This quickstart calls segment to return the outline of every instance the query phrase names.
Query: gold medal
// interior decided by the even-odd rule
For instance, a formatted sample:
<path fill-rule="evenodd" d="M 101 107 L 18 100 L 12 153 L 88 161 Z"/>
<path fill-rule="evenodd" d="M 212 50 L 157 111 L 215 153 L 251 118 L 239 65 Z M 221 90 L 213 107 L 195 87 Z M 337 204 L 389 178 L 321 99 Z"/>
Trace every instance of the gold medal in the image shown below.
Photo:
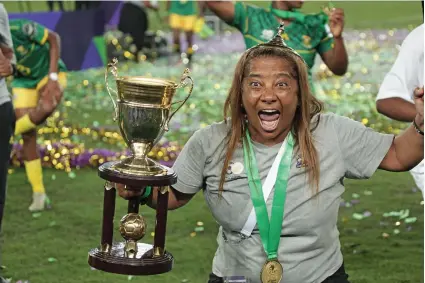
<path fill-rule="evenodd" d="M 261 272 L 261 282 L 264 283 L 280 283 L 281 280 L 283 275 L 283 268 L 281 264 L 279 263 L 277 259 L 272 259 L 274 260 L 269 260 L 264 264 L 262 269 Z"/>

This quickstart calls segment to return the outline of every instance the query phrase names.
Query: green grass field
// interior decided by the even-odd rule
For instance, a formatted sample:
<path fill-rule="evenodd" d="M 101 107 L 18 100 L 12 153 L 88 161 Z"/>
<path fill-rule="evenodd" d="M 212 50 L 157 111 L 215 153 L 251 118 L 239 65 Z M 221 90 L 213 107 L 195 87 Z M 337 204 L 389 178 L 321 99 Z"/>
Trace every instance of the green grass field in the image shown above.
<path fill-rule="evenodd" d="M 18 169 L 10 177 L 2 246 L 3 264 L 8 267 L 3 271 L 5 275 L 14 279 L 28 280 L 32 283 L 115 282 L 128 282 L 128 276 L 114 275 L 91 270 L 87 263 L 87 251 L 98 245 L 100 238 L 103 194 L 102 189 L 103 183 L 94 170 L 81 170 L 77 172 L 77 178 L 71 180 L 65 173 L 51 170 L 45 170 L 46 185 L 54 204 L 54 209 L 35 217 L 26 211 L 30 196 L 30 188 L 25 179 L 24 170 Z M 359 203 L 349 208 L 345 207 L 340 209 L 339 224 L 341 235 L 341 243 L 347 271 L 353 283 L 414 283 L 423 282 L 423 207 L 420 203 L 420 192 L 412 193 L 413 182 L 409 174 L 379 172 L 369 181 L 347 181 L 347 190 L 343 198 L 348 201 L 358 197 Z M 133 277 L 131 281 L 137 282 L 162 283 L 189 282 L 206 282 L 216 247 L 217 225 L 211 216 L 201 193 L 186 206 L 169 214 L 167 233 L 167 247 L 176 259 L 173 271 L 164 275 L 137 278 Z M 418 217 L 414 224 L 405 224 L 402 220 L 400 226 L 396 226 L 397 217 L 384 218 L 382 213 L 410 209 L 410 217 Z M 144 242 L 152 242 L 153 221 L 154 211 L 147 207 L 141 207 L 141 212 L 148 220 L 148 232 Z M 116 222 L 126 213 L 126 201 L 117 199 Z M 203 222 L 205 230 L 194 237 L 190 236 L 199 220 Z M 363 220 L 353 220 L 353 213 L 363 213 L 369 210 L 373 215 Z M 117 226 L 114 238 L 120 239 Z M 389 233 L 389 238 L 382 238 L 383 233 Z M 399 229 L 400 234 L 394 234 L 394 229 Z M 52 175 L 56 176 L 54 181 Z"/>
<path fill-rule="evenodd" d="M 218 227 L 211 215 L 200 192 L 186 207 L 169 212 L 166 247 L 176 257 L 173 271 L 164 275 L 144 277 L 132 277 L 109 274 L 91 269 L 87 263 L 87 252 L 98 245 L 100 241 L 103 193 L 103 183 L 95 170 L 85 169 L 75 171 L 76 178 L 71 179 L 65 172 L 51 169 L 44 170 L 45 185 L 53 202 L 53 210 L 31 215 L 27 210 L 31 197 L 31 191 L 23 168 L 11 168 L 9 182 L 5 215 L 0 243 L 3 270 L 0 267 L 0 274 L 17 282 L 41 283 L 108 282 L 120 283 L 129 282 L 152 283 L 201 283 L 206 282 L 216 248 L 216 236 Z M 424 236 L 423 207 L 421 193 L 412 191 L 414 184 L 409 173 L 392 173 L 379 171 L 370 180 L 362 181 L 347 180 L 344 200 L 360 202 L 349 207 L 341 207 L 338 224 L 346 268 L 352 283 L 423 283 Z M 420 2 L 353 2 L 343 1 L 334 4 L 345 9 L 348 28 L 371 29 L 407 28 L 421 23 Z M 99 120 L 104 125 L 116 125 L 111 121 L 112 105 L 105 106 L 99 96 L 88 97 L 92 90 L 87 89 L 88 95 L 80 98 L 82 102 L 67 108 L 67 122 L 83 125 L 92 125 Z M 153 239 L 154 211 L 147 207 L 141 207 L 140 211 L 148 221 L 148 233 L 142 241 L 151 243 Z M 115 239 L 120 240 L 117 223 L 126 212 L 127 202 L 118 198 L 115 216 Z M 409 210 L 408 221 L 396 216 L 384 218 L 384 213 L 397 212 Z M 324 2 L 309 2 L 304 5 L 307 12 L 317 11 Z M 45 2 L 30 2 L 33 11 L 48 10 Z M 19 12 L 18 2 L 4 2 L 9 12 Z M 191 234 L 199 221 L 203 222 L 204 230 L 192 238 Z M 153 28 L 164 26 L 151 15 Z M 355 219 L 364 213 L 372 215 L 361 220 Z M 89 110 L 90 105 L 95 105 L 95 99 L 99 99 L 96 109 Z M 65 6 L 71 10 L 73 3 L 68 1 Z M 68 92 L 67 97 L 82 95 Z M 268 6 L 268 2 L 262 2 L 258 5 Z M 90 87 L 98 82 L 90 82 Z M 79 99 L 74 97 L 73 103 Z M 107 145 L 113 148 L 117 145 Z"/>

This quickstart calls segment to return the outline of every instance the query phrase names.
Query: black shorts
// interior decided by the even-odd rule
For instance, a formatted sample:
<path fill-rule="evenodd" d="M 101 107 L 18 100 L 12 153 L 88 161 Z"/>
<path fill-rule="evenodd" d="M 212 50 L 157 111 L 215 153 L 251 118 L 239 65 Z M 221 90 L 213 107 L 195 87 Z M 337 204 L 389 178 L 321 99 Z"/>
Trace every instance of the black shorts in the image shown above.
<path fill-rule="evenodd" d="M 349 283 L 348 278 L 348 274 L 346 274 L 344 266 L 344 264 L 342 264 L 342 266 L 332 275 L 323 281 L 322 283 Z M 219 277 L 212 273 L 211 273 L 209 277 L 208 283 L 224 283 L 224 282 L 223 278 Z"/>

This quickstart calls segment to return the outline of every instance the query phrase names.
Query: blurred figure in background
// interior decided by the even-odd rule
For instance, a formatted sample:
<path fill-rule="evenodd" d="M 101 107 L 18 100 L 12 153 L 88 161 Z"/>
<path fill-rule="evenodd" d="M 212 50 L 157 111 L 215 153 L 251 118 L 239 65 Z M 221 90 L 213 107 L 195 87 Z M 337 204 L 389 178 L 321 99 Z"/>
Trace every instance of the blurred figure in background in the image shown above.
<path fill-rule="evenodd" d="M 0 3 L 0 122 L 0 192 L 0 233 L 1 231 L 2 221 L 5 203 L 8 171 L 10 155 L 12 147 L 10 141 L 14 131 L 15 125 L 15 117 L 10 95 L 4 78 L 14 74 L 15 69 L 16 59 L 13 53 L 12 45 L 13 46 L 11 37 L 7 12 L 3 4 Z M 6 280 L 0 275 L 0 283 L 6 283 Z M 2 265 L 1 258 L 1 244 L 0 247 L 0 266 Z"/>
<path fill-rule="evenodd" d="M 129 34 L 131 36 L 136 47 L 136 53 L 135 60 L 138 61 L 139 59 L 138 53 L 143 49 L 145 34 L 148 29 L 148 17 L 145 8 L 154 9 L 152 10 L 158 11 L 158 6 L 154 4 L 149 1 L 140 1 L 126 1 L 121 10 L 120 18 L 119 20 L 118 29 L 125 34 Z"/>
<path fill-rule="evenodd" d="M 173 32 L 173 52 L 179 55 L 181 54 L 180 33 L 184 32 L 186 36 L 187 46 L 186 54 L 189 61 L 189 63 L 192 58 L 193 52 L 193 35 L 195 27 L 196 22 L 198 19 L 203 19 L 204 15 L 204 9 L 205 5 L 203 1 L 189 0 L 182 0 L 178 1 L 167 1 L 167 8 L 169 24 Z"/>
<path fill-rule="evenodd" d="M 47 1 L 47 6 L 48 4 L 49 10 L 50 12 L 54 11 L 54 4 L 57 3 L 60 10 L 60 11 L 64 12 L 65 10 L 64 11 L 63 1 Z"/>
<path fill-rule="evenodd" d="M 78 11 L 83 10 L 87 10 L 98 7 L 101 3 L 101 1 L 75 1 L 75 10 Z"/>
<path fill-rule="evenodd" d="M 411 32 L 404 40 L 397 58 L 389 73 L 385 77 L 376 99 L 376 104 L 378 112 L 394 120 L 405 122 L 413 122 L 416 115 L 415 105 L 413 98 L 414 90 L 424 92 L 424 23 Z M 424 189 L 424 160 L 421 163 L 410 171 L 415 181 L 417 187 L 421 190 L 423 195 Z"/>
<path fill-rule="evenodd" d="M 23 141 L 23 153 L 28 180 L 32 186 L 33 196 L 32 204 L 28 207 L 30 211 L 40 211 L 49 206 L 50 202 L 46 194 L 43 182 L 42 167 L 37 147 L 36 126 L 44 122 L 53 112 L 59 104 L 63 94 L 63 89 L 66 85 L 66 68 L 60 57 L 60 38 L 58 34 L 35 22 L 23 19 L 10 20 L 10 27 L 14 50 L 17 60 L 17 72 L 12 82 L 13 101 L 17 120 L 16 124 L 15 135 L 22 135 Z"/>
<path fill-rule="evenodd" d="M 304 1 L 272 1 L 271 6 L 269 10 L 246 4 L 242 2 L 220 1 L 206 1 L 208 8 L 229 25 L 236 27 L 244 36 L 245 44 L 247 49 L 252 47 L 260 43 L 266 42 L 273 37 L 275 28 L 279 23 L 283 21 L 285 25 L 285 41 L 288 46 L 294 49 L 303 57 L 309 68 L 308 72 L 310 83 L 314 93 L 311 70 L 315 62 L 316 54 L 319 54 L 329 69 L 336 75 L 345 75 L 348 65 L 348 58 L 344 43 L 343 35 L 344 21 L 344 11 L 339 8 L 330 8 L 327 15 L 323 13 L 305 15 L 297 10 L 302 7 Z"/>

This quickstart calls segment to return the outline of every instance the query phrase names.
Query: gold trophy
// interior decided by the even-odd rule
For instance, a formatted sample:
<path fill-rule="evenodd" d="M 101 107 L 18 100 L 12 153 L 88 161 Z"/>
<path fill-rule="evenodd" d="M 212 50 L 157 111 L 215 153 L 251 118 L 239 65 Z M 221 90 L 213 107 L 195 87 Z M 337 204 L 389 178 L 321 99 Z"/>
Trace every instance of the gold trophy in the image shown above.
<path fill-rule="evenodd" d="M 165 173 L 165 167 L 148 158 L 147 155 L 154 146 L 168 129 L 169 122 L 176 112 L 180 109 L 190 96 L 193 88 L 193 82 L 189 74 L 189 70 L 186 69 L 179 85 L 171 81 L 162 79 L 141 77 L 119 77 L 117 73 L 116 60 L 115 58 L 112 63 L 108 64 L 108 69 L 105 74 L 106 87 L 114 105 L 115 115 L 113 120 L 118 120 L 120 131 L 125 141 L 132 151 L 133 155 L 116 164 L 111 168 L 120 172 L 131 175 L 141 175 L 145 176 L 163 174 Z M 172 103 L 172 99 L 175 94 L 177 89 L 185 86 L 188 79 L 191 83 L 191 88 L 187 97 L 182 101 Z M 118 91 L 111 88 L 108 83 L 108 70 L 114 75 L 116 82 Z M 171 106 L 180 102 L 180 106 L 175 111 L 170 114 L 170 110 Z M 118 98 L 117 103 L 111 93 L 114 92 Z"/>
<path fill-rule="evenodd" d="M 94 268 L 108 272 L 132 275 L 148 275 L 164 273 L 172 269 L 173 257 L 165 248 L 165 240 L 169 187 L 177 182 L 177 176 L 173 170 L 158 163 L 147 157 L 148 153 L 168 129 L 169 122 L 174 115 L 184 104 L 191 95 L 193 88 L 193 81 L 189 74 L 189 69 L 185 70 L 179 84 L 165 79 L 132 76 L 118 76 L 117 67 L 117 59 L 113 58 L 113 62 L 108 64 L 105 76 L 106 87 L 114 106 L 114 120 L 118 122 L 121 134 L 132 152 L 131 156 L 119 161 L 108 162 L 101 165 L 98 171 L 100 177 L 106 180 L 104 191 L 102 234 L 100 247 L 90 250 L 88 262 Z M 124 184 L 127 190 L 144 191 L 146 187 L 157 187 L 157 200 L 155 233 L 153 245 L 142 243 L 136 243 L 146 234 L 146 223 L 144 219 L 139 213 L 140 200 L 138 196 L 129 200 L 128 207 L 128 214 L 121 219 L 119 231 L 126 242 L 113 243 L 113 223 L 115 208 L 115 183 Z M 172 101 L 177 89 L 187 86 L 190 82 L 190 92 L 184 100 L 175 102 Z M 117 87 L 117 91 L 110 87 L 108 81 L 108 73 L 113 73 Z M 171 113 L 171 107 L 178 104 L 177 108 Z M 111 94 L 116 93 L 116 98 Z"/>

